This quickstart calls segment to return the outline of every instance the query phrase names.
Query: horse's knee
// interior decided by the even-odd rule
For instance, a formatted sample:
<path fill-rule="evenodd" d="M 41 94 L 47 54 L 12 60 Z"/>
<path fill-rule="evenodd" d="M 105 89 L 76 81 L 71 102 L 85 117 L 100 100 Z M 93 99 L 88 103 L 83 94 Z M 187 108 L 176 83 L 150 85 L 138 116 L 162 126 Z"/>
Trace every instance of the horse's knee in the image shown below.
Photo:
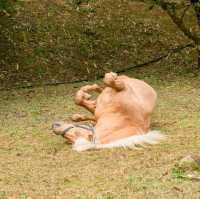
<path fill-rule="evenodd" d="M 85 92 L 81 89 L 82 90 L 79 90 L 76 94 L 75 99 L 75 103 L 79 105 L 83 103 L 84 100 L 87 100 L 91 98 L 91 95 Z"/>
<path fill-rule="evenodd" d="M 80 105 L 82 104 L 83 100 L 83 96 L 78 93 L 77 93 L 74 99 L 75 103 L 75 104 Z"/>
<path fill-rule="evenodd" d="M 75 114 L 71 116 L 71 120 L 75 122 L 78 122 L 82 120 L 83 116 L 80 114 Z"/>

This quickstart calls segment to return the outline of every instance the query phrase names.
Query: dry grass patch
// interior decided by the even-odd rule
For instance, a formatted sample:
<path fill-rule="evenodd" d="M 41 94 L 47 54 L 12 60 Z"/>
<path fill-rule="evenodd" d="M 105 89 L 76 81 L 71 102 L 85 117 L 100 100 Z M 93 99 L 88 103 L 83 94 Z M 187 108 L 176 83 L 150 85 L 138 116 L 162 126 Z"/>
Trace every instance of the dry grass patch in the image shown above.
<path fill-rule="evenodd" d="M 140 199 L 169 199 L 173 198 L 200 199 L 200 189 L 199 182 L 190 180 L 177 178 L 173 173 L 174 166 L 180 158 L 190 153 L 199 152 L 200 148 L 199 134 L 200 126 L 200 90 L 198 87 L 199 77 L 178 77 L 172 81 L 164 81 L 151 75 L 144 75 L 140 69 L 136 71 L 158 91 L 159 97 L 158 105 L 154 115 L 152 125 L 154 129 L 159 129 L 165 133 L 168 137 L 166 141 L 158 145 L 146 148 L 141 150 L 119 149 L 92 151 L 81 153 L 72 151 L 71 146 L 67 145 L 63 139 L 52 134 L 50 128 L 52 122 L 58 119 L 65 119 L 74 112 L 81 110 L 73 104 L 73 94 L 80 85 L 71 85 L 2 92 L 0 102 L 0 184 L 0 199 L 12 197 L 17 198 L 56 198 L 60 199 L 64 198 L 95 199 L 133 199 L 131 198 Z M 130 73 L 131 76 L 135 76 L 135 73 Z"/>

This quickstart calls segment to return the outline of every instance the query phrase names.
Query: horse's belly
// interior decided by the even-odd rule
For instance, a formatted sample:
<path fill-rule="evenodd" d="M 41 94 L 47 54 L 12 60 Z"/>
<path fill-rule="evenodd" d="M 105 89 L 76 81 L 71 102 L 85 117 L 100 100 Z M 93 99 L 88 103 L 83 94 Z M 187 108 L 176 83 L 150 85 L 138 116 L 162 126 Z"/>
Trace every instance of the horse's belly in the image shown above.
<path fill-rule="evenodd" d="M 104 90 L 99 96 L 97 100 L 96 111 L 95 109 L 95 114 L 97 117 L 103 113 L 104 113 L 108 111 L 110 112 L 111 109 L 114 109 L 115 105 L 115 98 L 117 94 L 117 93 L 114 89 L 107 87 L 109 88 L 105 88 Z"/>

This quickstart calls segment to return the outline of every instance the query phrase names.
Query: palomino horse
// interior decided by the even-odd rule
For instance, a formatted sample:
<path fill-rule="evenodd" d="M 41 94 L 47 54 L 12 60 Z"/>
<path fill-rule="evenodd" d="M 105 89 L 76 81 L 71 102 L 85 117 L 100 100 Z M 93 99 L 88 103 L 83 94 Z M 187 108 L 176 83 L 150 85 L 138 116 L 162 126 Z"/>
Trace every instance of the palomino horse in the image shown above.
<path fill-rule="evenodd" d="M 77 93 L 75 97 L 75 103 L 85 108 L 93 114 L 92 116 L 88 116 L 77 114 L 71 117 L 74 122 L 87 121 L 92 121 L 94 125 L 93 126 L 74 123 L 56 122 L 53 125 L 54 134 L 61 135 L 73 144 L 73 150 L 82 151 L 93 148 L 134 147 L 132 148 L 145 144 L 154 144 L 164 138 L 158 131 L 150 131 L 150 118 L 156 103 L 157 95 L 154 89 L 146 83 L 140 80 L 123 75 L 118 76 L 116 73 L 111 72 L 106 74 L 103 81 L 105 85 L 103 89 L 96 84 L 83 86 Z M 96 100 L 92 100 L 89 92 L 94 91 L 100 93 Z"/>

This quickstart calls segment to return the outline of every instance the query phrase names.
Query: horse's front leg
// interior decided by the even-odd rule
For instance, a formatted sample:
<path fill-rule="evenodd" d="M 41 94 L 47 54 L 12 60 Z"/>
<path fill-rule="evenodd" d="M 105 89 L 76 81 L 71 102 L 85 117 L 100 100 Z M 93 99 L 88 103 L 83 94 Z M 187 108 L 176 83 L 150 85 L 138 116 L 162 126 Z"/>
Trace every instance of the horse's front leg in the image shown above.
<path fill-rule="evenodd" d="M 93 92 L 101 93 L 103 90 L 103 88 L 96 84 L 92 84 L 94 85 L 87 85 L 80 88 L 82 89 L 79 89 L 87 93 L 90 92 L 95 91 Z"/>
<path fill-rule="evenodd" d="M 95 111 L 96 105 L 96 100 L 90 100 L 91 96 L 91 95 L 87 93 L 93 91 L 100 93 L 103 89 L 99 86 L 96 84 L 92 85 L 88 85 L 81 87 L 81 88 L 76 94 L 75 98 L 75 102 L 76 104 L 86 108 L 86 109 L 92 113 L 96 112 Z"/>
<path fill-rule="evenodd" d="M 96 121 L 96 120 L 94 116 L 90 116 L 79 114 L 75 114 L 71 117 L 72 121 L 76 122 L 87 121 L 97 122 Z"/>
<path fill-rule="evenodd" d="M 75 98 L 75 102 L 76 104 L 85 108 L 92 113 L 96 112 L 95 111 L 96 105 L 96 100 L 89 100 L 91 96 L 83 91 L 81 90 L 79 90 L 76 94 Z"/>

